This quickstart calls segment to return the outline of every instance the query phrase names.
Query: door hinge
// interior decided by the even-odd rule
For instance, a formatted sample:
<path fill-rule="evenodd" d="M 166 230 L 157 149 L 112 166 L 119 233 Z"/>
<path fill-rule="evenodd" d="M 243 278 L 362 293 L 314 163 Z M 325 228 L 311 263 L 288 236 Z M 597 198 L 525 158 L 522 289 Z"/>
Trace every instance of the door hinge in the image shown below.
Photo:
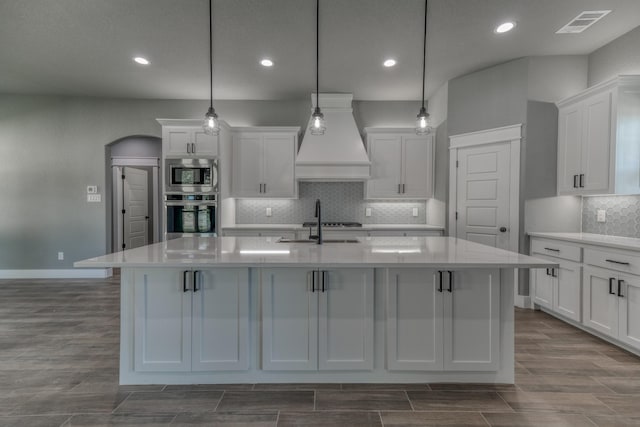
<path fill-rule="evenodd" d="M 455 219 L 458 220 L 458 213 L 456 210 L 455 215 Z"/>
<path fill-rule="evenodd" d="M 122 173 L 121 177 L 124 181 L 125 178 L 125 175 L 123 174 Z"/>
<path fill-rule="evenodd" d="M 123 243 L 122 245 L 122 249 L 125 249 L 126 248 L 126 244 Z"/>
<path fill-rule="evenodd" d="M 459 162 L 460 161 L 456 160 L 456 168 L 460 167 L 459 166 Z"/>
<path fill-rule="evenodd" d="M 126 210 L 124 209 L 120 212 L 124 215 L 126 212 Z"/>

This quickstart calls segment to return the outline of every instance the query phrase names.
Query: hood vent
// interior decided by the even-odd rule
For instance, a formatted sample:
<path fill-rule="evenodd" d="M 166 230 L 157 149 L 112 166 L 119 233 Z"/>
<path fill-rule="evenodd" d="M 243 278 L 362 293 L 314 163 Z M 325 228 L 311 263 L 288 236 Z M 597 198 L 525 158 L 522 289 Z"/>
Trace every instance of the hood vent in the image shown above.
<path fill-rule="evenodd" d="M 316 181 L 361 181 L 370 178 L 370 162 L 353 116 L 352 107 L 353 94 L 320 94 L 320 106 L 326 121 L 326 130 L 324 135 L 312 135 L 307 125 L 296 160 L 296 176 L 297 180 Z M 315 95 L 312 93 L 312 105 L 317 105 Z"/>

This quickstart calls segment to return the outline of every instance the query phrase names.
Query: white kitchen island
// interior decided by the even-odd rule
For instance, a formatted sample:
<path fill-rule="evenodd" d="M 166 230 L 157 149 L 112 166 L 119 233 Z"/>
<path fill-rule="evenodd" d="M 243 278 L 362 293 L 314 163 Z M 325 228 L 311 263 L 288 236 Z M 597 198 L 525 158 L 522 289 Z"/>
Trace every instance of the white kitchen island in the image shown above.
<path fill-rule="evenodd" d="M 453 382 L 514 383 L 514 335 L 513 280 L 515 268 L 556 268 L 556 263 L 449 237 L 366 237 L 355 243 L 279 243 L 277 238 L 226 237 L 214 238 L 193 238 L 187 237 L 77 262 L 75 267 L 121 267 L 121 321 L 120 384 L 264 383 L 289 382 Z"/>

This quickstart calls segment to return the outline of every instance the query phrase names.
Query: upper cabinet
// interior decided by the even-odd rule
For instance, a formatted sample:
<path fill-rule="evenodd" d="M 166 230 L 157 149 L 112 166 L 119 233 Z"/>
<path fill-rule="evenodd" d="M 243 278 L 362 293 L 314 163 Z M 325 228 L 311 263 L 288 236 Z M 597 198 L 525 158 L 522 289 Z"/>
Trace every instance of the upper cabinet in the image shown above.
<path fill-rule="evenodd" d="M 558 145 L 558 195 L 574 194 L 578 195 L 601 194 L 640 194 L 640 76 L 621 76 L 593 87 L 577 95 L 559 102 Z"/>
<path fill-rule="evenodd" d="M 296 127 L 257 127 L 253 128 L 234 128 L 232 142 L 232 186 L 231 191 L 233 197 L 256 198 L 266 197 L 271 198 L 295 198 L 297 194 L 297 185 L 295 179 L 295 159 L 297 148 L 298 135 L 300 128 Z"/>
<path fill-rule="evenodd" d="M 413 129 L 403 128 L 366 128 L 368 154 L 371 161 L 371 178 L 367 181 L 365 199 L 427 199 L 433 196 L 434 180 L 434 146 L 433 135 L 417 136 Z"/>
<path fill-rule="evenodd" d="M 164 157 L 175 158 L 186 158 L 193 157 L 204 158 L 217 157 L 219 152 L 218 145 L 218 135 L 208 135 L 204 132 L 201 120 L 187 120 L 157 119 L 162 126 L 163 153 Z"/>

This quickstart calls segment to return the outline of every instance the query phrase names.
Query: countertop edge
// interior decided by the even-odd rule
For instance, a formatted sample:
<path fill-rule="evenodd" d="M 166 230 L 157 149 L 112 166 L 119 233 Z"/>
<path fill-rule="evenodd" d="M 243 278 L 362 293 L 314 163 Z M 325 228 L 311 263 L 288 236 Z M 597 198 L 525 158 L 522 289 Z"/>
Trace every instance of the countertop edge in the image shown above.
<path fill-rule="evenodd" d="M 640 251 L 640 239 L 617 236 L 609 236 L 609 238 L 626 239 L 630 239 L 635 241 L 629 243 L 612 241 L 604 241 L 592 237 L 594 235 L 589 233 L 574 233 L 566 233 L 544 232 L 526 232 L 529 236 L 563 241 L 611 248 L 635 251 Z M 596 235 L 597 236 L 608 236 L 606 235 Z"/>

